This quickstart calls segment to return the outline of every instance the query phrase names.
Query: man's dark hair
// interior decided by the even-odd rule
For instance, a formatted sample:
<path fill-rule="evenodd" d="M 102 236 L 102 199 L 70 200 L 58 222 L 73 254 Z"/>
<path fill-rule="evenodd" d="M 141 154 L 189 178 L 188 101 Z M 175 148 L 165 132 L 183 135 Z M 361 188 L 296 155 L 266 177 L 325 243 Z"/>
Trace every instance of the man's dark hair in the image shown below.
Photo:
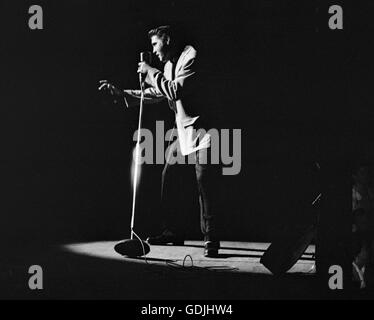
<path fill-rule="evenodd" d="M 168 37 L 170 38 L 172 43 L 177 47 L 186 45 L 185 44 L 186 40 L 184 32 L 183 33 L 182 28 L 168 25 L 165 25 L 152 29 L 148 32 L 148 36 L 151 40 L 152 36 L 156 36 L 163 40 Z"/>
<path fill-rule="evenodd" d="M 153 37 L 151 36 L 156 36 L 160 38 L 160 39 L 164 39 L 167 37 L 173 38 L 171 27 L 168 25 L 164 25 L 166 26 L 160 26 L 156 28 L 152 29 L 148 32 L 148 36 L 150 40 Z"/>

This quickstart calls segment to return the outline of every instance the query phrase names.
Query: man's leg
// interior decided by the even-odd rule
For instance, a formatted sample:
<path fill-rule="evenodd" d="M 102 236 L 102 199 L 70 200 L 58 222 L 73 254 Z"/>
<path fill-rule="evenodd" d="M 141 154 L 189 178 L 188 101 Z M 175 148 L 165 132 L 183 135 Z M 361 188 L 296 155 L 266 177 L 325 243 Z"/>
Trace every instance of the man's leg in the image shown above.
<path fill-rule="evenodd" d="M 173 163 L 172 159 L 177 156 L 178 148 L 178 140 L 175 140 L 169 147 L 165 165 L 162 172 L 161 185 L 161 193 L 159 211 L 163 231 L 160 235 L 148 238 L 147 241 L 151 244 L 159 245 L 168 244 L 182 245 L 184 241 L 184 235 L 179 229 L 180 219 L 175 215 L 178 213 L 178 209 L 175 205 L 178 191 L 180 190 L 177 187 L 177 175 L 178 165 Z"/>
<path fill-rule="evenodd" d="M 219 196 L 218 191 L 220 184 L 218 180 L 219 176 L 219 166 L 210 164 L 208 157 L 208 153 L 211 149 L 201 149 L 196 154 L 196 162 L 195 169 L 199 195 L 201 230 L 204 236 L 205 246 L 204 256 L 213 257 L 218 255 L 219 243 L 219 238 L 217 224 L 217 210 L 218 206 L 217 202 L 220 196 Z"/>

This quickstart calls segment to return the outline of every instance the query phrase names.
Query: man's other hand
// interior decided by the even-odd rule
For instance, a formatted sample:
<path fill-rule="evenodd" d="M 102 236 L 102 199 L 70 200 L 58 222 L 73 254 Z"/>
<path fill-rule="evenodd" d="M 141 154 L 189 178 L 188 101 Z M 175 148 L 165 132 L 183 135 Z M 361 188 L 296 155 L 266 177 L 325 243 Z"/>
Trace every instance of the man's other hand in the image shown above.
<path fill-rule="evenodd" d="M 101 91 L 105 91 L 110 93 L 114 100 L 114 102 L 116 105 L 118 101 L 123 101 L 127 109 L 129 106 L 127 100 L 125 96 L 125 92 L 117 88 L 106 80 L 100 80 L 98 90 Z"/>
<path fill-rule="evenodd" d="M 122 96 L 122 94 L 121 90 L 120 90 L 106 80 L 100 80 L 98 90 L 101 91 L 101 90 L 109 92 L 112 96 Z"/>

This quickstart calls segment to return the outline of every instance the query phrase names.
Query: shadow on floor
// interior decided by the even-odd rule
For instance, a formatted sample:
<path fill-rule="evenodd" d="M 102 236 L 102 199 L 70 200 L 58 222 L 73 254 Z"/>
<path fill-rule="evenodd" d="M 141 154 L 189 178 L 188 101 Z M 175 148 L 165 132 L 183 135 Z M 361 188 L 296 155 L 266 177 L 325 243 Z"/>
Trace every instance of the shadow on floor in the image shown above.
<path fill-rule="evenodd" d="M 229 254 L 221 253 L 216 257 L 219 258 L 224 258 L 241 257 L 246 258 L 244 257 L 253 258 L 261 258 L 266 251 L 266 249 L 251 248 L 243 247 L 231 247 L 223 246 L 225 247 L 220 247 L 220 250 L 241 251 L 257 252 L 260 254 Z M 300 261 L 314 261 L 314 253 L 305 252 L 299 260 Z M 201 248 L 205 247 L 202 245 L 198 245 L 186 244 L 183 246 L 190 247 Z"/>

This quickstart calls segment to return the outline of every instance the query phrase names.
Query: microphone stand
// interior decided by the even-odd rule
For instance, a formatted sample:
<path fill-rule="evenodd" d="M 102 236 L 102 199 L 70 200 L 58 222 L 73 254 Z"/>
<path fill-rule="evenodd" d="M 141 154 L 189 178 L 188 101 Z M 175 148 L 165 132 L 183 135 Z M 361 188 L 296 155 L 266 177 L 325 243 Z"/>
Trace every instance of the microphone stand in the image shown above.
<path fill-rule="evenodd" d="M 132 214 L 130 227 L 131 237 L 115 245 L 115 251 L 123 255 L 131 257 L 135 257 L 145 255 L 150 251 L 150 247 L 146 242 L 142 241 L 140 237 L 134 232 L 135 213 L 136 203 L 136 195 L 138 180 L 140 150 L 139 144 L 141 135 L 140 134 L 144 101 L 144 85 L 141 72 L 139 75 L 139 82 L 141 91 L 141 95 L 139 113 L 138 127 L 137 136 L 137 140 L 135 152 L 135 164 L 133 184 Z M 135 235 L 137 239 L 133 239 Z"/>
<path fill-rule="evenodd" d="M 131 239 L 133 239 L 134 235 L 136 235 L 134 232 L 135 210 L 136 204 L 136 194 L 138 179 L 138 171 L 140 151 L 139 143 L 140 141 L 140 132 L 141 128 L 142 118 L 144 99 L 144 84 L 142 80 L 142 75 L 143 74 L 139 73 L 139 81 L 141 92 L 140 105 L 139 112 L 138 127 L 137 136 L 137 140 L 135 154 L 135 167 L 134 171 L 133 190 L 132 212 L 131 225 Z"/>

